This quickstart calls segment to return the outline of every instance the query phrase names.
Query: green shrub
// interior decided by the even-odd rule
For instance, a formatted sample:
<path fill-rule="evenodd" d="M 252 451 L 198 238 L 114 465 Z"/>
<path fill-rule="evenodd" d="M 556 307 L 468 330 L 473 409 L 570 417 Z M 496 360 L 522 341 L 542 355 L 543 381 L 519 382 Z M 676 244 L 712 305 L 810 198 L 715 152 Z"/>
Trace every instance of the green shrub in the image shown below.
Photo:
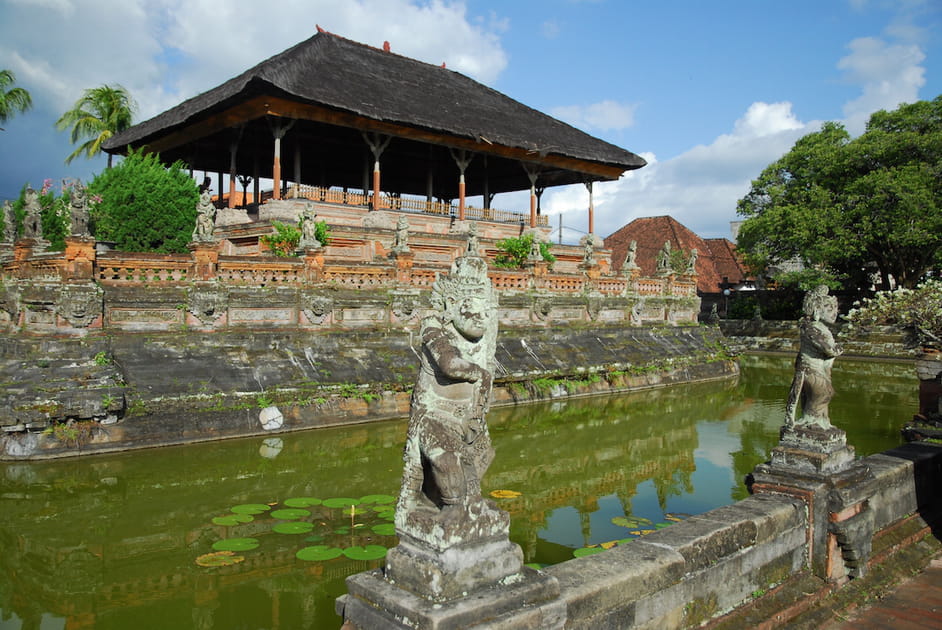
<path fill-rule="evenodd" d="M 280 257 L 295 257 L 299 255 L 297 250 L 301 237 L 300 221 L 298 227 L 291 226 L 274 220 L 272 224 L 275 229 L 275 233 L 261 236 L 260 240 L 270 251 L 272 255 Z M 315 236 L 322 245 L 328 245 L 330 238 L 329 227 L 325 221 L 316 221 L 315 226 Z"/>
<path fill-rule="evenodd" d="M 527 261 L 533 244 L 533 234 L 525 234 L 518 237 L 511 237 L 501 240 L 496 243 L 499 253 L 495 256 L 494 263 L 496 267 L 511 269 L 521 269 Z M 539 244 L 541 254 L 544 261 L 550 264 L 554 263 L 556 259 L 550 252 L 550 245 L 544 241 Z"/>
<path fill-rule="evenodd" d="M 168 168 L 161 163 L 158 155 L 131 150 L 126 158 L 117 165 L 96 176 L 88 186 L 89 199 L 100 200 L 90 208 L 92 230 L 98 240 L 113 241 L 119 251 L 145 251 L 165 253 L 182 253 L 187 251 L 196 219 L 196 208 L 199 197 L 197 185 L 187 173 L 182 162 L 176 162 Z"/>

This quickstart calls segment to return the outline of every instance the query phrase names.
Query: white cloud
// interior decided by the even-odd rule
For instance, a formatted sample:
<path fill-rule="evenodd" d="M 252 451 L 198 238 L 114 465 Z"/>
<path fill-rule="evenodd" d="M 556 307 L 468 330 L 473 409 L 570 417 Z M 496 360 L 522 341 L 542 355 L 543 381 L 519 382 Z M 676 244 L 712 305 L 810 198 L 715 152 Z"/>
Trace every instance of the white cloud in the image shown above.
<path fill-rule="evenodd" d="M 558 22 L 554 20 L 550 20 L 542 23 L 541 30 L 543 37 L 547 39 L 553 39 L 557 38 L 561 31 L 561 28 Z"/>
<path fill-rule="evenodd" d="M 606 100 L 588 105 L 561 106 L 551 109 L 550 114 L 577 127 L 589 130 L 619 130 L 631 127 L 634 123 L 634 115 L 637 105 L 620 103 L 610 100 Z"/>
<path fill-rule="evenodd" d="M 735 203 L 747 192 L 751 182 L 765 166 L 785 153 L 799 137 L 813 130 L 813 126 L 801 123 L 794 114 L 790 103 L 757 103 L 752 104 L 740 119 L 734 122 L 732 133 L 721 135 L 709 145 L 699 145 L 674 158 L 661 162 L 652 153 L 641 153 L 649 165 L 637 170 L 627 172 L 618 182 L 596 183 L 594 192 L 595 232 L 604 238 L 635 218 L 669 214 L 703 237 L 729 237 L 729 222 L 735 219 Z M 584 229 L 587 219 L 587 197 L 583 187 L 569 187 L 546 193 L 544 204 L 548 214 L 567 213 L 564 222 Z"/>
<path fill-rule="evenodd" d="M 845 125 L 852 134 L 858 134 L 863 131 L 870 114 L 881 109 L 891 110 L 903 103 L 918 101 L 920 88 L 925 84 L 925 69 L 920 65 L 926 57 L 918 45 L 910 44 L 889 44 L 877 38 L 866 37 L 853 40 L 848 46 L 851 52 L 839 61 L 838 68 L 843 71 L 848 80 L 861 85 L 862 95 L 844 105 Z"/>

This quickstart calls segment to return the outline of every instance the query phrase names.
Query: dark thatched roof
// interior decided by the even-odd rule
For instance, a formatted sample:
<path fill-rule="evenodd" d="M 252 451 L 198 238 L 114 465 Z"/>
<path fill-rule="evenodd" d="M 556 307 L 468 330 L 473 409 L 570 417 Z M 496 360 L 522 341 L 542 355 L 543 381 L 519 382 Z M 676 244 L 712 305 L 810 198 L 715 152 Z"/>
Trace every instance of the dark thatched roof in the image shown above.
<path fill-rule="evenodd" d="M 302 119 L 297 131 L 307 136 L 306 148 L 325 138 L 328 145 L 356 144 L 356 156 L 362 156 L 365 146 L 359 130 L 386 131 L 399 141 L 397 161 L 408 155 L 428 160 L 429 148 L 419 149 L 416 144 L 472 149 L 476 153 L 489 155 L 488 174 L 496 179 L 492 192 L 527 188 L 519 160 L 542 164 L 546 175 L 543 186 L 617 177 L 621 172 L 645 166 L 643 158 L 524 105 L 457 72 L 358 43 L 326 32 L 320 33 L 268 59 L 228 81 L 117 135 L 104 144 L 106 152 L 123 153 L 127 146 L 156 146 L 165 159 L 183 159 L 198 169 L 228 171 L 228 147 L 234 126 L 255 121 L 259 128 L 254 141 L 250 132 L 241 141 L 239 152 L 243 157 L 247 146 L 271 157 L 271 133 L 265 134 L 260 122 L 272 115 Z M 350 155 L 349 180 L 358 179 L 364 158 Z M 503 164 L 505 183 L 501 183 L 501 160 L 516 160 L 513 174 L 509 165 Z M 245 105 L 253 100 L 279 102 L 251 109 Z M 416 188 L 423 175 L 414 182 L 403 183 L 404 188 Z M 384 189 L 388 156 L 384 154 Z M 226 120 L 226 134 L 221 127 L 220 120 Z"/>

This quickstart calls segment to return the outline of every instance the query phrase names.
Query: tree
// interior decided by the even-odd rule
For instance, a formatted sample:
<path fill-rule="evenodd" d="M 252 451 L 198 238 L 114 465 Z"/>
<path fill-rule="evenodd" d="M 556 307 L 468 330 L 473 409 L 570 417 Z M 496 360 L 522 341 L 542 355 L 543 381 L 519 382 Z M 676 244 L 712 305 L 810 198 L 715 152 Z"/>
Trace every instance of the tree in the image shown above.
<path fill-rule="evenodd" d="M 496 243 L 498 251 L 494 259 L 494 265 L 500 268 L 519 269 L 524 267 L 531 253 L 534 237 L 531 232 L 517 237 L 510 237 L 501 240 Z M 550 245 L 545 242 L 539 242 L 539 248 L 542 259 L 551 265 L 555 262 L 556 258 L 550 251 Z"/>
<path fill-rule="evenodd" d="M 803 136 L 787 154 L 766 168 L 736 208 L 745 219 L 738 236 L 738 247 L 751 269 L 759 271 L 781 262 L 798 259 L 822 279 L 837 278 L 847 289 L 868 287 L 870 271 L 878 271 L 883 288 L 889 288 L 891 277 L 898 285 L 913 288 L 926 273 L 939 267 L 942 256 L 942 95 L 931 101 L 922 101 L 872 115 L 864 134 L 853 140 L 840 123 L 826 122 L 820 131 Z"/>
<path fill-rule="evenodd" d="M 96 202 L 90 209 L 93 232 L 99 240 L 113 241 L 121 251 L 186 252 L 195 223 L 199 193 L 197 185 L 188 174 L 182 162 L 176 162 L 168 168 L 161 163 L 158 155 L 132 151 L 123 161 L 95 177 L 87 187 L 88 198 Z"/>
<path fill-rule="evenodd" d="M 101 153 L 101 145 L 108 139 L 131 126 L 136 104 L 126 89 L 119 85 L 111 86 L 103 85 L 85 90 L 81 98 L 77 100 L 72 109 L 64 113 L 55 123 L 56 128 L 61 130 L 71 129 L 70 140 L 72 144 L 83 143 L 64 160 L 68 164 L 77 157 L 84 154 L 89 159 Z M 109 153 L 107 167 L 112 168 L 112 157 Z"/>
<path fill-rule="evenodd" d="M 24 113 L 32 107 L 32 101 L 30 93 L 26 89 L 19 87 L 7 87 L 12 85 L 16 82 L 15 74 L 10 70 L 4 69 L 0 71 L 0 124 L 5 124 L 9 118 L 18 113 Z M 1 126 L 0 130 L 4 130 Z"/>

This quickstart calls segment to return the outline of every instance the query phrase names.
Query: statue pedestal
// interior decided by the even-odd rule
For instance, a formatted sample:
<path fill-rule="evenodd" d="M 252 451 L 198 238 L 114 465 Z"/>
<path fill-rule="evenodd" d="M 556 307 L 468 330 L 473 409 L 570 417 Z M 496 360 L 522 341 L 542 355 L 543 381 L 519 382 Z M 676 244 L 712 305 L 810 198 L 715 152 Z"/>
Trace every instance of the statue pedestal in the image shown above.
<path fill-rule="evenodd" d="M 562 628 L 566 606 L 558 600 L 559 586 L 555 578 L 523 566 L 521 548 L 508 540 L 509 518 L 506 512 L 496 509 L 490 501 L 480 500 L 447 520 L 440 519 L 438 509 L 416 508 L 397 527 L 400 544 L 388 552 L 385 569 L 357 574 L 346 578 L 348 594 L 337 600 L 337 612 L 357 628 L 468 628 L 480 623 L 500 621 L 500 628 Z"/>
<path fill-rule="evenodd" d="M 771 452 L 771 466 L 783 470 L 792 470 L 807 474 L 827 474 L 839 472 L 849 467 L 855 460 L 854 446 L 847 445 L 845 432 L 835 427 L 822 428 L 822 427 L 796 425 L 792 427 L 783 428 L 779 444 Z"/>
<path fill-rule="evenodd" d="M 845 432 L 834 427 L 795 426 L 783 429 L 780 444 L 772 450 L 771 461 L 757 466 L 751 476 L 750 491 L 754 494 L 774 494 L 790 496 L 803 502 L 807 508 L 810 543 L 808 560 L 814 574 L 833 583 L 843 583 L 850 577 L 864 576 L 870 553 L 874 526 L 874 515 L 867 500 L 874 494 L 874 477 L 868 466 L 855 460 L 853 447 L 847 445 Z"/>

